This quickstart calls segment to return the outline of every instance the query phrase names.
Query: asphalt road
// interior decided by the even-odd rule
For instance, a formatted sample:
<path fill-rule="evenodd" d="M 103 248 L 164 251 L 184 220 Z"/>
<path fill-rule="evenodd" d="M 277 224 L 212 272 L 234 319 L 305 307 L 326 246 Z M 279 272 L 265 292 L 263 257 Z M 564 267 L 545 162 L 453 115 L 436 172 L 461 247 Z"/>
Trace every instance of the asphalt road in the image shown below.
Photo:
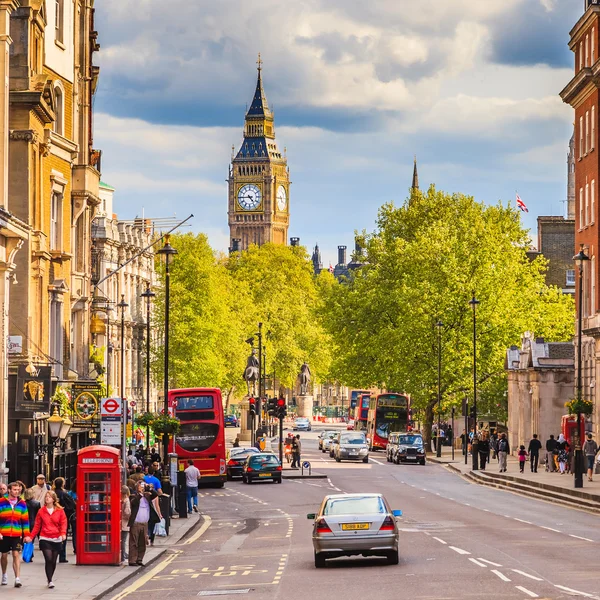
<path fill-rule="evenodd" d="M 337 463 L 317 450 L 317 430 L 303 435 L 303 459 L 311 461 L 314 470 L 327 474 L 329 479 L 307 480 L 285 480 L 281 486 L 266 482 L 249 485 L 234 481 L 221 490 L 201 490 L 200 505 L 205 521 L 200 529 L 147 572 L 113 593 L 112 598 L 144 599 L 243 596 L 253 600 L 274 599 L 314 600 L 383 598 L 432 599 L 462 599 L 593 598 L 600 600 L 599 521 L 597 516 L 469 483 L 438 465 L 394 465 L 386 462 L 384 453 L 373 453 L 369 464 Z M 310 522 L 305 514 L 315 511 L 326 493 L 381 491 L 394 509 L 402 509 L 399 566 L 388 566 L 383 559 L 335 559 L 324 569 L 314 569 Z"/>

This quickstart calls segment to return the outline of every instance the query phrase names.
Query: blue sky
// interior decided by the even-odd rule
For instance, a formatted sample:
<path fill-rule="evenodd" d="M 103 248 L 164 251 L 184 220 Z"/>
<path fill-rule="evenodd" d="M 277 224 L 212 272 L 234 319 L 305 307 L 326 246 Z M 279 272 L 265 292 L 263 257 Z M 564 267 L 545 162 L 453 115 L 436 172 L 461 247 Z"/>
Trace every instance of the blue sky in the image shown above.
<path fill-rule="evenodd" d="M 102 70 L 95 102 L 95 145 L 103 150 L 103 180 L 116 187 L 115 208 L 121 218 L 172 216 L 184 217 L 194 212 L 193 230 L 206 232 L 216 250 L 226 250 L 228 244 L 226 180 L 232 145 L 239 147 L 246 104 L 251 101 L 256 81 L 256 56 L 261 51 L 267 97 L 274 109 L 279 147 L 286 147 L 292 180 L 290 236 L 298 236 L 310 250 L 317 241 L 322 248 L 324 264 L 335 263 L 337 244 L 352 246 L 354 230 L 373 230 L 378 208 L 386 201 L 404 202 L 411 182 L 413 155 L 417 154 L 421 187 L 434 183 L 446 192 L 463 192 L 489 203 L 514 203 L 516 189 L 531 211 L 522 218 L 536 240 L 536 216 L 563 214 L 566 197 L 566 157 L 574 113 L 557 96 L 572 76 L 573 57 L 567 46 L 569 31 L 582 13 L 582 0 L 369 0 L 260 0 L 195 0 L 177 8 L 158 0 L 104 0 L 95 10 L 102 49 L 96 59 Z"/>

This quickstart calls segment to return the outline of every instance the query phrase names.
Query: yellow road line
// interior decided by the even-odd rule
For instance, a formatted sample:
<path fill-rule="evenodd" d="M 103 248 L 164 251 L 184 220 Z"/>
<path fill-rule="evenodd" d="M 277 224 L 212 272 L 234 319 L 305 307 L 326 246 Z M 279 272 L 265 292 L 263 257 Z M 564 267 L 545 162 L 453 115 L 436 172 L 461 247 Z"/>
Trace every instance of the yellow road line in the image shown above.
<path fill-rule="evenodd" d="M 150 571 L 126 588 L 119 594 L 113 597 L 112 600 L 121 600 L 130 594 L 134 592 L 147 583 L 154 577 L 161 572 L 172 562 L 177 558 L 178 554 L 173 554 L 169 556 Z"/>
<path fill-rule="evenodd" d="M 208 515 L 202 514 L 202 518 L 204 519 L 204 523 L 198 531 L 181 545 L 189 545 L 193 543 L 199 539 L 206 531 L 211 525 L 212 519 Z"/>

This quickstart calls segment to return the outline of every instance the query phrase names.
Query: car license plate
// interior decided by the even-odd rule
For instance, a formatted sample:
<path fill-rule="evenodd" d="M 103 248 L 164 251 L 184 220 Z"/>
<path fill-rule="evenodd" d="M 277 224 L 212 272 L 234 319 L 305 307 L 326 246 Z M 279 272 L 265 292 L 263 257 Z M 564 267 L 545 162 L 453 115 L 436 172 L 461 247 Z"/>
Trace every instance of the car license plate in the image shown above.
<path fill-rule="evenodd" d="M 417 457 L 413 455 L 406 456 L 406 459 L 409 460 L 416 460 L 417 458 Z"/>
<path fill-rule="evenodd" d="M 356 450 L 350 450 L 350 454 L 356 455 L 357 453 L 358 455 L 358 451 Z"/>
<path fill-rule="evenodd" d="M 271 473 L 261 473 L 260 475 L 259 473 L 259 477 L 271 477 Z"/>
<path fill-rule="evenodd" d="M 342 524 L 342 530 L 346 531 L 351 530 L 368 530 L 369 528 L 369 524 L 367 523 L 351 523 L 349 524 Z"/>

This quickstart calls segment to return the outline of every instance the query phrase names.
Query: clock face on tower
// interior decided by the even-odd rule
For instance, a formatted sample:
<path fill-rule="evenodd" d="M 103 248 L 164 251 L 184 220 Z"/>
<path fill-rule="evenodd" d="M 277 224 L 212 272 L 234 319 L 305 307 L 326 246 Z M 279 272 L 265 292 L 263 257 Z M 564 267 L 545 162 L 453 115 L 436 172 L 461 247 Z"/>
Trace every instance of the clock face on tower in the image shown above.
<path fill-rule="evenodd" d="M 280 211 L 285 211 L 287 204 L 287 195 L 284 185 L 279 185 L 277 192 L 277 206 Z"/>
<path fill-rule="evenodd" d="M 238 203 L 241 208 L 245 210 L 254 210 L 261 204 L 261 193 L 259 188 L 256 185 L 248 184 L 240 187 L 238 194 Z"/>

